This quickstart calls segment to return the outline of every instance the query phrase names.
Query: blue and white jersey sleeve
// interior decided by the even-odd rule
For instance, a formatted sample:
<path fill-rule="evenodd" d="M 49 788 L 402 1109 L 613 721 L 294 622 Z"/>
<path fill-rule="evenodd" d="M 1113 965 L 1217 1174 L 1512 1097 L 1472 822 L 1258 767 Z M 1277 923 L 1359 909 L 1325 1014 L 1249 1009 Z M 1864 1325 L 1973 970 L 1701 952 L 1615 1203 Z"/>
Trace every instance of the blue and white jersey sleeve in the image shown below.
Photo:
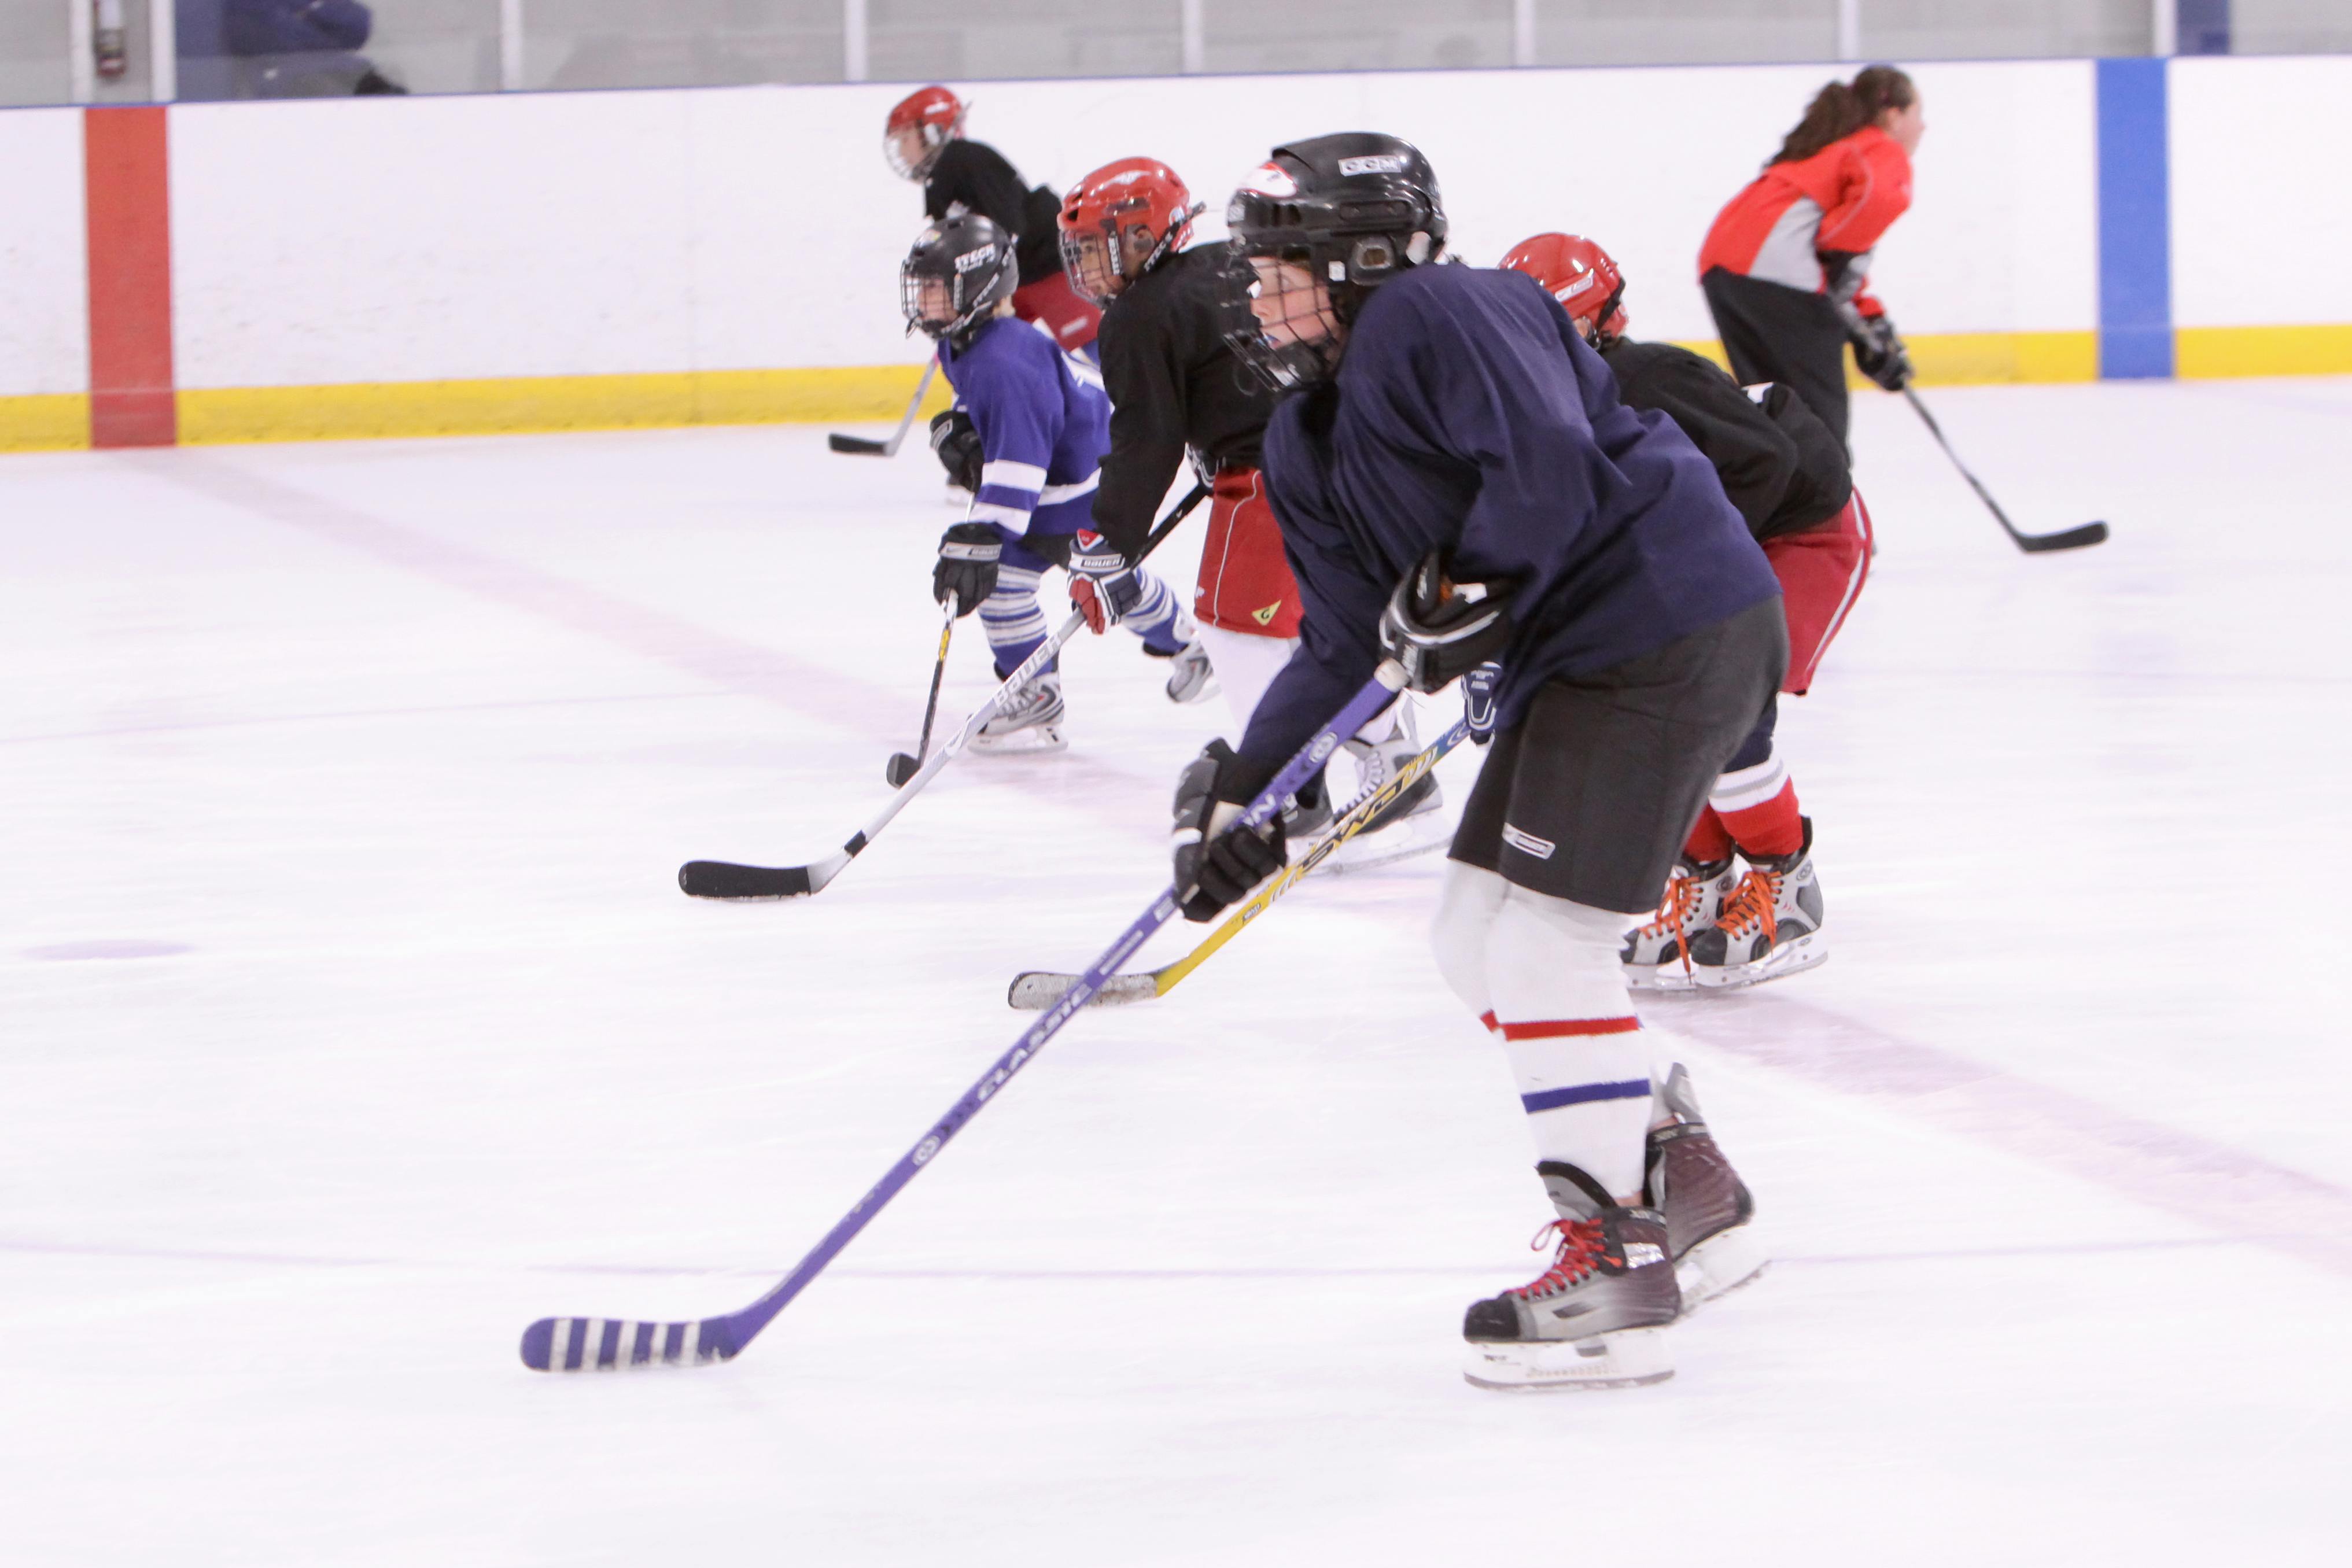
<path fill-rule="evenodd" d="M 1051 364 L 1035 356 L 987 352 L 990 340 L 1007 330 L 1001 326 L 991 329 L 961 361 L 958 390 L 982 443 L 981 484 L 971 514 L 972 519 L 996 524 L 1016 534 L 1025 532 L 1048 483 L 1050 469 L 1064 422 L 1063 393 Z"/>

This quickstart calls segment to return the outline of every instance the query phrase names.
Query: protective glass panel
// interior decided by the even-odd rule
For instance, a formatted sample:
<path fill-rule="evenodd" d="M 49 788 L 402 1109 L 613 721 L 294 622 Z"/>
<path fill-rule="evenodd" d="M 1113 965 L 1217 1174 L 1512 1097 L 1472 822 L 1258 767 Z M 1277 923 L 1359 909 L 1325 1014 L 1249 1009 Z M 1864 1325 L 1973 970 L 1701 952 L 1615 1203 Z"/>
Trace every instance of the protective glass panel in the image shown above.
<path fill-rule="evenodd" d="M 840 0 L 524 0 L 523 86 L 530 88 L 571 89 L 741 85 L 766 82 L 809 83 L 839 81 L 845 77 L 844 6 Z"/>
<path fill-rule="evenodd" d="M 1182 69 L 1180 0 L 1141 0 L 1128 5 L 1104 5 L 1097 0 L 996 0 L 977 6 L 964 0 L 867 0 L 869 78 L 885 82 L 1174 74 Z"/>
<path fill-rule="evenodd" d="M 1866 58 L 1891 61 L 1974 58 L 2146 56 L 2153 47 L 2153 8 L 2148 0 L 1864 0 L 1861 14 L 1861 47 Z"/>
<path fill-rule="evenodd" d="M 0 5 L 0 107 L 63 103 L 70 99 L 72 80 L 68 56 L 71 45 L 66 0 L 17 0 Z"/>
<path fill-rule="evenodd" d="M 2233 54 L 2352 53 L 2352 6 L 2342 0 L 2233 0 L 2229 13 Z"/>
<path fill-rule="evenodd" d="M 1838 42 L 1838 0 L 1537 0 L 1537 63 L 1548 66 L 1612 64 L 1685 64 L 1834 59 Z"/>
<path fill-rule="evenodd" d="M 1502 67 L 1512 65 L 1514 15 L 1511 0 L 1458 0 L 1437 5 L 1423 0 L 1202 0 L 1205 69 L 1210 72 L 1286 72 Z"/>
<path fill-rule="evenodd" d="M 174 0 L 181 100 L 337 97 L 495 90 L 499 85 L 499 0 Z"/>

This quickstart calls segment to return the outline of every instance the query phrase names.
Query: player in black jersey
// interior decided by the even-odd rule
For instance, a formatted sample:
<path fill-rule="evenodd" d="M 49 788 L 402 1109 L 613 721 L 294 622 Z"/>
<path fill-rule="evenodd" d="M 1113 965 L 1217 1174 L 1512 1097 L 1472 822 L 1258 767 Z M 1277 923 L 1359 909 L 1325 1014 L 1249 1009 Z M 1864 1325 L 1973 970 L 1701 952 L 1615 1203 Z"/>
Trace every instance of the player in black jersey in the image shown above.
<path fill-rule="evenodd" d="M 1244 372 L 1226 338 L 1234 324 L 1229 255 L 1222 244 L 1182 248 L 1200 207 L 1173 169 L 1157 160 L 1134 156 L 1107 164 L 1076 182 L 1062 204 L 1058 221 L 1065 273 L 1076 292 L 1105 308 L 1097 351 L 1111 402 L 1110 443 L 1094 507 L 1095 528 L 1117 550 L 1132 557 L 1190 452 L 1214 496 L 1193 608 L 1201 640 L 1180 655 L 1168 685 L 1171 698 L 1188 702 L 1206 695 L 1212 668 L 1230 707 L 1238 740 L 1262 693 L 1296 651 L 1300 602 L 1259 473 L 1260 440 L 1276 402 L 1260 378 Z M 1347 745 L 1360 769 L 1359 789 L 1377 788 L 1419 748 L 1404 704 Z M 1412 785 L 1368 833 L 1431 811 L 1441 804 L 1433 775 Z M 1328 805 L 1310 792 L 1290 830 L 1312 831 Z"/>
<path fill-rule="evenodd" d="M 1546 233 L 1523 241 L 1501 264 L 1531 276 L 1554 296 L 1613 373 L 1626 405 L 1666 413 L 1704 454 L 1780 580 L 1791 652 L 1781 691 L 1801 695 L 1867 578 L 1871 527 L 1840 438 L 1784 383 L 1744 390 L 1718 366 L 1674 344 L 1628 340 L 1622 271 L 1601 246 L 1580 236 Z M 1657 912 L 1628 937 L 1622 956 L 1629 980 L 1639 988 L 1740 986 L 1810 967 L 1826 959 L 1822 899 L 1811 862 L 1812 829 L 1775 747 L 1776 706 L 1768 706 L 1756 727 L 1726 766 L 1677 860 Z"/>
<path fill-rule="evenodd" d="M 1015 259 L 1021 282 L 1012 299 L 1016 316 L 1043 325 L 1061 348 L 1072 353 L 1090 349 L 1102 313 L 1097 306 L 1075 296 L 1064 277 L 1055 224 L 1060 202 L 1048 187 L 1027 188 L 1014 167 L 992 146 L 965 139 L 961 129 L 969 108 L 945 87 L 929 86 L 908 96 L 892 109 L 886 125 L 884 150 L 890 166 L 900 177 L 923 183 L 926 215 L 935 223 L 967 213 L 978 213 L 1015 239 Z"/>

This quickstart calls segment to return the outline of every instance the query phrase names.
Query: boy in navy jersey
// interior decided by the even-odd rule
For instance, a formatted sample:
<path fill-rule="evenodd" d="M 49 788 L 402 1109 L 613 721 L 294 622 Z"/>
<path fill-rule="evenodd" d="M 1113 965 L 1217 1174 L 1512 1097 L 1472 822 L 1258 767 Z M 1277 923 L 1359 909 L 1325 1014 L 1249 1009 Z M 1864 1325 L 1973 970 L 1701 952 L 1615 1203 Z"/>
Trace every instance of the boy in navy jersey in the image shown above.
<path fill-rule="evenodd" d="M 1433 936 L 1441 972 L 1508 1054 L 1558 1220 L 1555 1263 L 1535 1282 L 1471 1306 L 1465 1320 L 1472 1382 L 1503 1387 L 1577 1387 L 1654 1382 L 1672 1374 L 1664 1329 L 1692 1301 L 1743 1282 L 1759 1270 L 1746 1192 L 1706 1130 L 1681 1070 L 1651 1061 L 1618 961 L 1631 915 L 1649 910 L 1713 782 L 1780 683 L 1787 649 L 1776 580 L 1706 459 L 1664 414 L 1632 411 L 1557 301 L 1526 275 L 1436 264 L 1447 230 L 1434 176 L 1417 150 L 1393 137 L 1351 132 L 1282 146 L 1232 199 L 1227 224 L 1254 276 L 1244 354 L 1289 392 L 1264 435 L 1267 488 L 1304 603 L 1300 650 L 1264 695 L 1238 749 L 1213 743 L 1178 785 L 1175 880 L 1192 918 L 1209 919 L 1282 863 L 1280 819 L 1255 833 L 1234 826 L 1243 804 L 1391 656 L 1424 691 L 1496 661 L 1495 735 L 1454 840 Z"/>

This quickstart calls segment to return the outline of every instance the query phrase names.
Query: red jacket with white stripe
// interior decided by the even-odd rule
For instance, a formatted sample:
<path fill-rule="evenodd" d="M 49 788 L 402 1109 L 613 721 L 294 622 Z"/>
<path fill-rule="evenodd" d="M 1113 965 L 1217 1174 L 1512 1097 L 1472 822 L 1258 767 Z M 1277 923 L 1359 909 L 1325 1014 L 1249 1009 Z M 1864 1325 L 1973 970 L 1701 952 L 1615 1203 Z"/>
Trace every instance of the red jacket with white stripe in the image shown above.
<path fill-rule="evenodd" d="M 1720 211 L 1702 246 L 1698 265 L 1702 277 L 1713 267 L 1811 293 L 1827 292 L 1843 277 L 1858 286 L 1853 302 L 1866 318 L 1883 314 L 1883 308 L 1864 287 L 1874 247 L 1889 226 L 1911 204 L 1911 162 L 1902 145 L 1874 124 L 1850 134 L 1806 160 L 1771 164 Z"/>

